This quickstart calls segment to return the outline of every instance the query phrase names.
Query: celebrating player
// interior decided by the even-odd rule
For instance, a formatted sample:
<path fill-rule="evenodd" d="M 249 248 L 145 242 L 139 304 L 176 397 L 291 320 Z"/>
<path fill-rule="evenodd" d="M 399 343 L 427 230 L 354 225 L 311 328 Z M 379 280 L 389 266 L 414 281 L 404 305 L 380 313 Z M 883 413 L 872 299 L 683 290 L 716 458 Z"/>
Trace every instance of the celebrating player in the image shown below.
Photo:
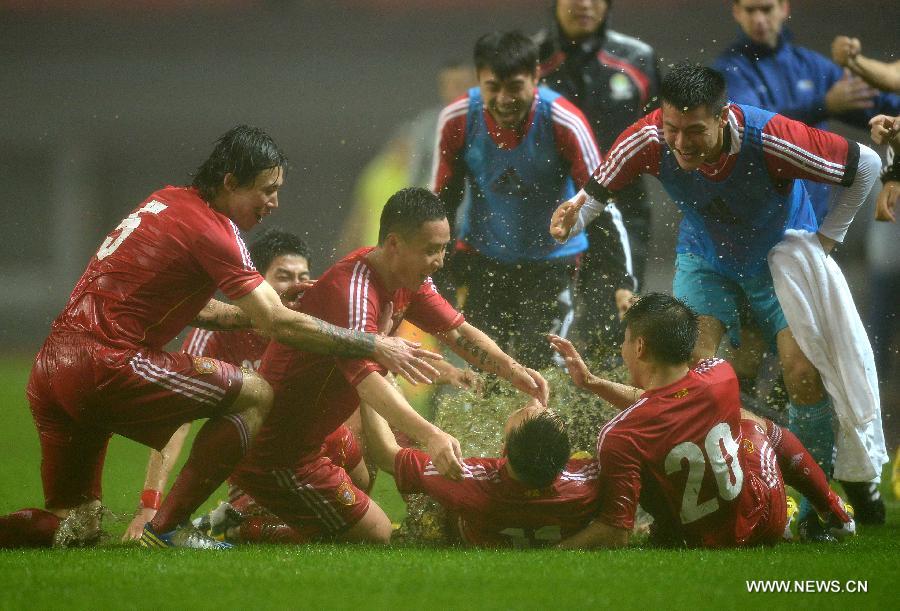
<path fill-rule="evenodd" d="M 176 530 L 229 473 L 245 451 L 271 406 L 272 390 L 259 375 L 215 359 L 165 352 L 162 347 L 191 322 L 228 328 L 253 325 L 287 345 L 340 356 L 372 358 L 418 382 L 434 375 L 434 369 L 421 359 L 432 354 L 406 342 L 339 327 L 284 307 L 277 293 L 254 268 L 239 233 L 258 224 L 278 207 L 278 191 L 283 181 L 285 158 L 268 135 L 257 129 L 239 125 L 220 138 L 209 158 L 199 168 L 191 187 L 168 187 L 152 194 L 106 237 L 73 291 L 36 358 L 26 390 L 42 446 L 41 472 L 47 511 L 63 519 L 76 507 L 88 513 L 99 507 L 102 468 L 109 438 L 114 432 L 159 450 L 183 423 L 209 417 L 195 439 L 190 457 L 148 528 L 160 546 L 214 547 L 190 528 Z M 50 545 L 57 521 L 37 510 L 11 527 L 22 541 L 36 545 Z M 217 288 L 236 303 L 234 307 L 210 300 Z M 85 537 L 95 536 L 100 526 L 96 522 Z"/>
<path fill-rule="evenodd" d="M 599 492 L 596 463 L 591 459 L 569 459 L 570 447 L 565 425 L 556 414 L 533 401 L 510 415 L 504 427 L 503 458 L 466 458 L 462 480 L 454 482 L 439 476 L 428 453 L 412 448 L 401 448 L 383 418 L 364 406 L 361 410 L 372 458 L 380 468 L 393 474 L 399 491 L 405 494 L 426 493 L 450 512 L 452 517 L 452 537 L 467 545 L 497 547 L 504 546 L 531 547 L 553 543 L 584 528 L 593 517 Z"/>
<path fill-rule="evenodd" d="M 605 380 L 591 374 L 569 341 L 551 335 L 550 342 L 565 359 L 574 383 L 625 409 L 600 430 L 597 443 L 600 496 L 598 514 L 589 526 L 560 545 L 569 548 L 626 546 L 638 503 L 654 517 L 653 540 L 658 544 L 712 547 L 727 547 L 780 542 L 787 524 L 784 478 L 809 498 L 824 518 L 826 535 L 852 533 L 856 528 L 840 497 L 830 490 L 824 473 L 793 434 L 741 410 L 737 379 L 730 365 L 719 359 L 708 359 L 689 367 L 699 327 L 697 315 L 680 300 L 657 292 L 643 296 L 625 313 L 625 337 L 621 351 L 634 387 Z"/>
<path fill-rule="evenodd" d="M 307 540 L 328 537 L 349 541 L 388 542 L 392 526 L 385 513 L 351 482 L 344 471 L 319 453 L 322 441 L 356 410 L 360 402 L 372 407 L 396 427 L 427 447 L 440 474 L 459 479 L 463 469 L 458 441 L 418 415 L 399 392 L 383 375 L 385 369 L 370 359 L 325 358 L 272 341 L 264 355 L 260 372 L 275 388 L 275 405 L 249 454 L 235 471 L 232 481 Z M 379 245 L 355 251 L 330 268 L 302 297 L 300 311 L 361 331 L 394 330 L 404 318 L 438 338 L 477 368 L 502 376 L 519 389 L 546 403 L 548 388 L 541 375 L 518 364 L 483 333 L 471 325 L 440 296 L 429 276 L 442 266 L 450 234 L 445 207 L 437 197 L 423 188 L 401 189 L 389 199 L 381 215 Z"/>
<path fill-rule="evenodd" d="M 593 134 L 582 112 L 554 91 L 538 85 L 538 50 L 536 44 L 519 32 L 485 34 L 475 45 L 475 61 L 479 86 L 444 109 L 440 116 L 433 189 L 453 212 L 460 204 L 467 183 L 472 200 L 455 232 L 458 248 L 451 265 L 468 288 L 464 308 L 467 319 L 493 336 L 504 349 L 511 350 L 527 365 L 538 368 L 549 366 L 552 354 L 543 337 L 560 317 L 558 296 L 571 282 L 577 256 L 588 247 L 584 234 L 563 245 L 556 244 L 544 231 L 556 203 L 570 197 L 588 180 L 590 171 L 599 164 L 600 156 Z M 626 304 L 633 286 L 625 267 L 624 249 L 618 235 L 608 238 L 612 255 L 606 258 L 610 283 L 621 289 L 603 296 Z"/>
<path fill-rule="evenodd" d="M 856 212 L 874 183 L 880 166 L 879 158 L 870 148 L 753 106 L 728 103 L 723 75 L 709 68 L 681 63 L 663 79 L 660 108 L 625 130 L 581 194 L 556 209 L 550 233 L 563 241 L 605 207 L 606 198 L 644 173 L 656 176 L 684 214 L 679 231 L 673 293 L 700 314 L 700 335 L 695 348 L 693 362 L 714 356 L 726 331 L 734 344 L 739 338 L 739 304 L 746 303 L 769 343 L 777 347 L 790 400 L 789 411 L 791 427 L 830 474 L 833 439 L 831 426 L 833 409 L 818 372 L 800 349 L 777 299 L 766 256 L 790 228 L 816 232 L 825 254 L 842 241 Z M 828 214 L 819 226 L 802 178 L 832 184 L 835 194 Z M 880 472 L 882 458 L 875 449 L 867 460 Z"/>
<path fill-rule="evenodd" d="M 303 291 L 310 286 L 310 271 L 309 250 L 305 242 L 295 234 L 272 228 L 260 235 L 249 247 L 250 258 L 266 280 L 279 295 L 283 304 L 289 307 L 295 305 Z M 257 371 L 269 340 L 251 329 L 245 330 L 217 331 L 194 329 L 184 340 L 181 350 L 193 356 L 214 358 L 252 371 Z M 151 450 L 144 487 L 136 514 L 123 536 L 123 540 L 137 539 L 142 535 L 144 525 L 155 516 L 169 474 L 179 454 L 190 427 L 189 422 L 178 429 L 162 451 Z M 364 463 L 358 442 L 353 432 L 347 426 L 342 426 L 326 439 L 323 449 L 335 462 L 347 470 L 356 485 L 366 491 L 369 486 L 369 473 Z M 238 493 L 230 493 L 228 498 L 238 498 Z"/>

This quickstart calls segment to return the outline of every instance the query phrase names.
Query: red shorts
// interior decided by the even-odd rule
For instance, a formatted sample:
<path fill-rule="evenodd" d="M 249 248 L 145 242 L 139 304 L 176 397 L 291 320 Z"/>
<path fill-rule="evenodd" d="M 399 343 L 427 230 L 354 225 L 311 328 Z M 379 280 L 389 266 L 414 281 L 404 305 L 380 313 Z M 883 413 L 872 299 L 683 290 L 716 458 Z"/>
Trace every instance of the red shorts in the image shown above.
<path fill-rule="evenodd" d="M 329 435 L 325 440 L 322 447 L 322 456 L 328 457 L 332 463 L 348 472 L 352 471 L 362 461 L 362 453 L 360 445 L 354 434 L 349 427 L 345 425 L 341 425 L 338 429 Z"/>
<path fill-rule="evenodd" d="M 738 456 L 744 475 L 743 491 L 737 506 L 737 513 L 733 540 L 730 545 L 739 545 L 774 544 L 782 541 L 787 519 L 786 494 L 781 472 L 773 449 L 763 426 L 751 420 L 741 420 L 741 431 L 742 435 Z"/>
<path fill-rule="evenodd" d="M 285 468 L 265 471 L 249 467 L 240 467 L 232 474 L 231 481 L 255 501 L 280 518 L 305 540 L 336 536 L 350 528 L 362 519 L 369 507 L 370 499 L 365 493 L 356 487 L 344 469 L 334 464 L 330 458 L 320 455 L 306 462 L 302 462 L 294 469 Z"/>
<path fill-rule="evenodd" d="M 42 454 L 41 472 L 47 508 L 68 508 L 101 497 L 101 471 L 110 434 L 116 433 L 161 450 L 178 427 L 193 420 L 218 416 L 233 403 L 241 389 L 243 378 L 241 368 L 206 357 L 193 357 L 184 353 L 171 353 L 145 348 L 139 350 L 108 347 L 82 335 L 51 334 L 36 357 L 27 388 L 27 394 L 40 439 Z"/>

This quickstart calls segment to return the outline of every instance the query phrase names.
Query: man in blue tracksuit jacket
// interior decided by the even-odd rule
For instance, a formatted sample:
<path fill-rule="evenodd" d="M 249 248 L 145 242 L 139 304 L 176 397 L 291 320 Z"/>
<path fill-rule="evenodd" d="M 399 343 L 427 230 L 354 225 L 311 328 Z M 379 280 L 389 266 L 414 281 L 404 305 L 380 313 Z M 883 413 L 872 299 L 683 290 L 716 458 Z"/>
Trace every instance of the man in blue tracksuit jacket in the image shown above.
<path fill-rule="evenodd" d="M 881 94 L 856 77 L 847 77 L 839 66 L 821 54 L 793 44 L 791 34 L 783 27 L 791 9 L 788 0 L 733 0 L 733 16 L 742 29 L 742 36 L 715 60 L 713 67 L 725 75 L 730 99 L 735 102 L 765 108 L 823 130 L 828 119 L 837 119 L 852 126 L 867 130 L 868 120 L 877 114 L 900 115 L 900 95 Z M 819 221 L 826 213 L 830 189 L 827 185 L 805 181 Z"/>
<path fill-rule="evenodd" d="M 855 127 L 867 129 L 869 119 L 878 114 L 900 115 L 900 96 L 880 93 L 862 80 L 847 73 L 825 56 L 806 48 L 794 45 L 790 33 L 783 27 L 790 14 L 789 0 L 733 0 L 733 17 L 742 30 L 742 36 L 716 59 L 713 66 L 725 76 L 730 99 L 734 102 L 762 107 L 821 129 L 828 119 L 836 119 Z M 857 483 L 844 483 L 844 487 L 861 523 L 884 523 L 884 507 L 875 484 Z M 828 210 L 831 187 L 826 184 L 804 181 L 819 223 Z M 833 431 L 825 418 L 819 431 L 807 431 L 804 441 L 808 445 L 830 445 Z M 802 503 L 801 515 L 812 511 L 808 503 Z"/>

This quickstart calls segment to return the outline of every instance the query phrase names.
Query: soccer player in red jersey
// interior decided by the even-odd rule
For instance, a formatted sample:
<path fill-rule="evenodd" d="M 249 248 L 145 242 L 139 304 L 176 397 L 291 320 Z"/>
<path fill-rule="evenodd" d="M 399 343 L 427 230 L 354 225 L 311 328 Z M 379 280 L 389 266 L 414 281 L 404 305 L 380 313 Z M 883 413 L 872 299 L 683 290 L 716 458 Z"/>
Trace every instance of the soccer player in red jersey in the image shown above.
<path fill-rule="evenodd" d="M 660 91 L 661 107 L 625 129 L 579 195 L 560 205 L 552 217 L 550 233 L 563 241 L 604 210 L 605 201 L 645 174 L 655 176 L 682 212 L 672 293 L 700 315 L 700 333 L 693 359 L 712 358 L 726 333 L 734 345 L 740 344 L 740 312 L 749 311 L 768 345 L 777 350 L 789 399 L 789 425 L 830 476 L 833 467 L 835 409 L 818 370 L 802 350 L 782 310 L 766 256 L 792 229 L 808 234 L 827 255 L 844 238 L 855 215 L 872 186 L 881 163 L 876 153 L 865 146 L 758 107 L 728 101 L 724 75 L 710 68 L 686 63 L 677 65 L 664 77 Z M 860 466 L 855 472 L 878 474 L 886 460 L 878 403 L 864 407 L 875 415 L 867 444 L 868 464 Z M 830 184 L 832 193 L 827 214 L 819 221 L 805 182 Z M 802 502 L 801 513 L 813 519 L 811 508 Z"/>
<path fill-rule="evenodd" d="M 698 333 L 698 316 L 679 299 L 655 292 L 639 299 L 624 316 L 626 330 L 621 352 L 635 387 L 608 381 L 591 374 L 569 341 L 551 335 L 550 342 L 564 357 L 574 383 L 625 409 L 600 430 L 597 443 L 600 494 L 599 507 L 593 523 L 560 545 L 567 548 L 618 547 L 627 544 L 638 503 L 654 517 L 653 538 L 656 543 L 709 547 L 727 547 L 774 543 L 782 540 L 787 522 L 783 473 L 789 484 L 803 492 L 837 532 L 853 532 L 855 526 L 840 498 L 829 489 L 825 475 L 794 435 L 741 409 L 737 379 L 729 364 L 720 359 L 708 359 L 689 366 Z"/>
<path fill-rule="evenodd" d="M 233 469 L 271 406 L 272 390 L 261 377 L 219 360 L 163 351 L 164 345 L 191 322 L 227 328 L 253 325 L 287 345 L 340 356 L 373 358 L 414 381 L 424 381 L 436 371 L 421 358 L 432 354 L 404 341 L 339 327 L 284 307 L 278 295 L 254 268 L 238 231 L 252 228 L 276 209 L 286 160 L 269 136 L 257 129 L 239 125 L 221 137 L 189 187 L 167 187 L 152 194 L 106 237 L 73 291 L 36 358 L 26 390 L 43 450 L 41 469 L 47 511 L 62 519 L 75 508 L 97 512 L 101 495 L 101 473 L 108 441 L 113 432 L 160 449 L 183 423 L 200 418 L 210 418 L 196 437 L 189 460 L 146 531 L 149 545 L 212 546 L 189 529 L 175 531 Z M 40 518 L 19 520 L 11 528 L 44 530 L 51 521 Z M 233 307 L 210 299 L 217 288 L 234 301 Z M 0 520 L 0 531 L 10 523 Z M 89 528 L 95 536 L 100 525 Z"/>
<path fill-rule="evenodd" d="M 259 236 L 249 247 L 251 259 L 265 279 L 279 295 L 283 304 L 289 307 L 294 306 L 302 293 L 310 284 L 309 249 L 304 241 L 294 234 L 278 229 L 270 229 Z M 182 351 L 196 357 L 210 357 L 252 371 L 257 371 L 269 339 L 252 330 L 214 331 L 194 328 L 183 341 Z M 137 513 L 123 536 L 123 540 L 134 540 L 141 536 L 145 524 L 153 519 L 159 507 L 156 501 L 161 495 L 191 425 L 187 423 L 180 427 L 161 451 L 151 450 L 144 486 Z M 333 461 L 347 470 L 356 485 L 365 491 L 369 486 L 369 473 L 362 460 L 362 453 L 354 433 L 343 425 L 326 439 L 323 450 Z M 240 491 L 230 491 L 229 500 L 241 499 Z"/>
<path fill-rule="evenodd" d="M 493 547 L 533 547 L 551 544 L 578 532 L 588 524 L 596 511 L 599 493 L 597 465 L 593 459 L 569 459 L 570 447 L 565 425 L 555 413 L 533 401 L 510 415 L 505 424 L 503 458 L 467 458 L 461 481 L 451 481 L 439 475 L 428 453 L 414 448 L 401 448 L 383 418 L 364 405 L 361 410 L 371 456 L 380 468 L 393 474 L 399 491 L 404 494 L 426 493 L 450 512 L 452 536 L 467 545 Z"/>
<path fill-rule="evenodd" d="M 385 376 L 385 369 L 371 359 L 351 359 L 320 356 L 273 341 L 265 352 L 260 372 L 273 386 L 275 393 L 274 407 L 246 458 L 240 463 L 232 476 L 234 483 L 307 539 L 329 537 L 352 541 L 387 542 L 392 528 L 386 514 L 351 482 L 344 471 L 319 453 L 323 440 L 353 413 L 362 401 L 384 416 L 391 424 L 427 447 L 439 473 L 459 479 L 464 469 L 458 441 L 418 415 Z M 443 341 L 458 354 L 482 370 L 502 376 L 519 389 L 546 403 L 548 388 L 540 374 L 519 365 L 482 332 L 470 325 L 438 292 L 429 276 L 441 267 L 451 233 L 442 201 L 426 189 L 404 189 L 391 196 L 382 212 L 378 246 L 355 250 L 325 272 L 301 298 L 300 311 L 356 331 L 394 331 L 404 318 Z"/>

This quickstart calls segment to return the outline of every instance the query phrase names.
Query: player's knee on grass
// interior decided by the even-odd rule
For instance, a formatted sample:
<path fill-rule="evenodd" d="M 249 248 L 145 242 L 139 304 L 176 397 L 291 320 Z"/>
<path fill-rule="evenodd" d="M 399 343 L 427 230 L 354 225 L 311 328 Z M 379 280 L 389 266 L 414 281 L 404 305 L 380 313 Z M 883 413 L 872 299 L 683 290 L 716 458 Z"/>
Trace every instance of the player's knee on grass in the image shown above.
<path fill-rule="evenodd" d="M 380 507 L 374 502 L 370 502 L 368 510 L 358 522 L 341 536 L 342 540 L 349 542 L 386 544 L 390 543 L 392 531 L 391 521 Z"/>
<path fill-rule="evenodd" d="M 260 375 L 254 372 L 244 371 L 243 382 L 240 393 L 231 406 L 225 413 L 232 414 L 240 414 L 249 430 L 251 435 L 255 434 L 261 427 L 272 406 L 274 395 L 272 388 Z"/>

